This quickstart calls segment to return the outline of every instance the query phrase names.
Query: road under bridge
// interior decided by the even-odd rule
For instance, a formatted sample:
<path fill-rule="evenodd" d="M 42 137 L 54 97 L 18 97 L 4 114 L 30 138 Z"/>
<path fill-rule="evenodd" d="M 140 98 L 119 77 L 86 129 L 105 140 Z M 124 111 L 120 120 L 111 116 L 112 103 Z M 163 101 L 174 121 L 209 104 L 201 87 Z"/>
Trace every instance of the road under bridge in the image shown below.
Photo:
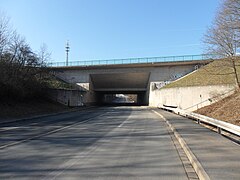
<path fill-rule="evenodd" d="M 176 56 L 176 61 L 171 61 L 171 60 L 162 62 L 154 61 L 150 61 L 152 59 L 146 59 L 149 61 L 147 62 L 142 63 L 141 59 L 135 63 L 122 63 L 118 64 L 112 63 L 113 64 L 103 63 L 102 64 L 100 60 L 98 65 L 93 63 L 89 65 L 77 65 L 61 66 L 51 67 L 52 72 L 60 79 L 66 82 L 76 85 L 81 88 L 85 92 L 82 94 L 83 103 L 87 105 L 90 104 L 100 104 L 104 103 L 104 96 L 108 94 L 133 94 L 137 95 L 137 103 L 140 105 L 151 105 L 155 98 L 153 91 L 160 87 L 185 75 L 212 61 L 212 59 L 197 56 L 198 60 L 193 58 L 187 59 L 183 57 L 180 61 Z M 120 60 L 114 60 L 117 62 Z"/>
<path fill-rule="evenodd" d="M 239 180 L 240 174 L 240 150 L 239 145 L 189 119 L 162 110 L 139 106 L 137 107 L 106 107 L 94 108 L 68 113 L 41 117 L 37 118 L 20 120 L 10 123 L 0 123 L 0 179 L 96 179 L 100 180 L 113 179 L 121 180 L 126 179 L 187 179 L 191 180 L 195 179 L 210 179 L 214 180 L 225 179 Z M 179 133 L 178 136 L 174 136 L 169 124 Z M 179 143 L 179 137 L 185 144 L 184 149 Z M 189 153 L 192 159 L 191 163 L 189 159 Z M 189 149 L 186 155 L 185 149 Z"/>

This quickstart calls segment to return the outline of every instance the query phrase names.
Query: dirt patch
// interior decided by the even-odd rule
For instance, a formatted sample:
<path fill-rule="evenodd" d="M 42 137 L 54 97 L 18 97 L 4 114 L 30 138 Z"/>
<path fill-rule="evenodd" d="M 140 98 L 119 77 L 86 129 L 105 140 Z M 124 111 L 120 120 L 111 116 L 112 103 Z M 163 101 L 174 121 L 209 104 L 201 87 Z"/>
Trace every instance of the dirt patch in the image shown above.
<path fill-rule="evenodd" d="M 22 102 L 18 102 L 12 101 L 4 102 L 0 103 L 0 121 L 3 120 L 18 118 L 28 117 L 38 115 L 52 113 L 60 112 L 64 111 L 69 110 L 69 108 L 65 106 L 58 103 L 47 100 L 41 99 L 37 100 L 30 100 Z"/>
<path fill-rule="evenodd" d="M 220 120 L 222 120 L 240 126 L 240 92 L 237 92 L 232 95 L 225 98 L 213 104 L 202 108 L 194 112 L 210 117 Z"/>

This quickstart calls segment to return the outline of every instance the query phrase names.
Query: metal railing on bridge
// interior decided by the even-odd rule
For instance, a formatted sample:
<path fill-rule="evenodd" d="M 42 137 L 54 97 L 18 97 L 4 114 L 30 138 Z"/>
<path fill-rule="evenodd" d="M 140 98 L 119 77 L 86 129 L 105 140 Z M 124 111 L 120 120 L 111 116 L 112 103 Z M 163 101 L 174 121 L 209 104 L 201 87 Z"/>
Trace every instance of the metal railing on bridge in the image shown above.
<path fill-rule="evenodd" d="M 173 56 L 153 57 L 135 58 L 119 59 L 115 59 L 101 60 L 97 60 L 77 61 L 71 61 L 66 64 L 66 62 L 56 62 L 48 63 L 47 66 L 54 67 L 74 66 L 88 66 L 107 65 L 130 64 L 149 63 L 169 62 L 182 62 L 186 61 L 203 60 L 216 59 L 217 57 L 216 55 L 206 54 L 202 54 L 200 55 L 189 55 L 177 56 Z"/>

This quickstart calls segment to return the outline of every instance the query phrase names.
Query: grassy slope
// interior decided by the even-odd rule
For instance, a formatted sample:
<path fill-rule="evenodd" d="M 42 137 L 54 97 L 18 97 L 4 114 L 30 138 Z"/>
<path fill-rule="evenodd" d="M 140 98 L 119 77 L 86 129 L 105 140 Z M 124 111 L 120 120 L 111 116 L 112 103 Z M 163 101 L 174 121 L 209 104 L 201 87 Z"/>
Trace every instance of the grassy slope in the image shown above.
<path fill-rule="evenodd" d="M 59 112 L 67 110 L 69 110 L 69 108 L 63 105 L 44 98 L 39 99 L 23 100 L 21 102 L 16 100 L 11 99 L 3 101 L 0 104 L 0 122 L 2 118 L 3 120 L 17 118 L 27 117 L 37 115 L 52 113 Z M 70 84 L 63 82 L 59 80 L 54 77 L 50 77 L 46 82 L 49 88 L 64 89 L 72 89 L 72 87 Z"/>
<path fill-rule="evenodd" d="M 32 116 L 37 115 L 52 113 L 64 111 L 69 109 L 69 108 L 65 106 L 58 103 L 54 102 L 44 99 L 36 99 L 34 100 L 29 100 L 22 102 L 11 101 L 5 102 L 0 103 L 0 122 L 1 120 L 2 119 L 7 120 L 5 119 L 19 118 Z"/>
<path fill-rule="evenodd" d="M 235 82 L 234 75 L 232 74 L 234 69 L 230 67 L 230 65 L 229 61 L 217 60 L 203 67 L 191 74 L 181 79 L 164 86 L 164 88 L 182 87 L 195 86 L 204 86 L 211 85 L 230 84 L 234 84 Z M 239 77 L 240 79 L 240 66 L 237 67 Z M 240 59 L 237 64 L 240 65 Z"/>
<path fill-rule="evenodd" d="M 72 86 L 69 84 L 65 82 L 59 80 L 54 77 L 52 77 L 47 81 L 46 82 L 49 88 L 60 89 L 72 89 Z"/>
<path fill-rule="evenodd" d="M 233 73 L 233 68 L 231 68 L 229 61 L 217 60 L 205 66 L 191 74 L 165 86 L 164 88 L 184 87 L 193 86 L 197 86 L 218 85 L 231 84 L 235 84 L 235 81 Z M 238 92 L 213 104 L 209 106 L 204 107 L 196 111 L 197 113 L 228 122 L 238 125 L 240 125 L 240 92 Z M 239 78 L 240 80 L 240 61 L 239 59 L 237 69 Z"/>

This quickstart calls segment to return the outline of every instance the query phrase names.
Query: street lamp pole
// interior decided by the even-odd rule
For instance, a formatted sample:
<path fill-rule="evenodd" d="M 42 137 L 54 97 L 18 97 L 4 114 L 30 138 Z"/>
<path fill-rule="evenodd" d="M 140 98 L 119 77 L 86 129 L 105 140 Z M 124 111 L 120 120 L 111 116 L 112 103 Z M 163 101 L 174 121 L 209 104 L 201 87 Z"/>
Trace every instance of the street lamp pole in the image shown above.
<path fill-rule="evenodd" d="M 69 43 L 67 40 L 66 47 L 65 46 L 66 50 L 66 66 L 68 66 L 68 55 L 70 50 Z"/>

